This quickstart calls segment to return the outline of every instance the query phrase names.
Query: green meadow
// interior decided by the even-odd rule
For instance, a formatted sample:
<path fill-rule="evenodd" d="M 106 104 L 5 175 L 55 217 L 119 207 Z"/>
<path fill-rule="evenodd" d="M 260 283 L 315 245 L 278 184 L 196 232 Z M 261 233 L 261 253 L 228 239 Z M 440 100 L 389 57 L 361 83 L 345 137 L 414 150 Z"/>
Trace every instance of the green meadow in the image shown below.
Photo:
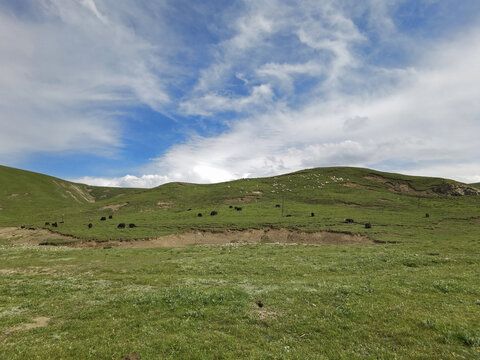
<path fill-rule="evenodd" d="M 53 235 L 64 234 L 68 237 L 45 242 L 58 246 L 21 245 L 21 236 L 0 238 L 0 359 L 411 359 L 480 359 L 480 197 L 473 187 L 443 179 L 406 176 L 356 168 L 317 168 L 270 178 L 248 179 L 209 185 L 173 183 L 146 190 L 92 187 L 6 167 L 0 167 L 0 230 L 24 225 L 32 233 L 44 227 Z M 231 238 L 226 244 L 160 248 L 116 248 L 114 241 L 135 244 L 136 240 L 199 231 L 215 233 L 249 229 L 286 229 L 309 233 L 322 231 L 365 236 L 366 243 L 305 245 L 280 243 L 271 237 L 253 245 Z M 108 246 L 91 249 L 64 246 L 108 242 Z M 127 229 L 117 229 L 119 223 L 127 223 Z M 44 222 L 59 222 L 56 229 Z"/>

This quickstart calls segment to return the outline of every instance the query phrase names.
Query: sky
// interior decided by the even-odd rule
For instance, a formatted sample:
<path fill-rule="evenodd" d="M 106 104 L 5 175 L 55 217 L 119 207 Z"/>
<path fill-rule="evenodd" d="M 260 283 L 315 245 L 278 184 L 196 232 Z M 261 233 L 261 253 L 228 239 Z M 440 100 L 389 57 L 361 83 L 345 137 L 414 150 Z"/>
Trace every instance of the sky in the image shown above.
<path fill-rule="evenodd" d="M 242 178 L 272 176 L 312 167 L 353 166 L 414 175 L 445 177 L 469 183 L 480 181 L 480 0 L 203 0 L 0 0 L 0 163 L 92 185 L 150 187 L 173 181 L 212 183 Z"/>

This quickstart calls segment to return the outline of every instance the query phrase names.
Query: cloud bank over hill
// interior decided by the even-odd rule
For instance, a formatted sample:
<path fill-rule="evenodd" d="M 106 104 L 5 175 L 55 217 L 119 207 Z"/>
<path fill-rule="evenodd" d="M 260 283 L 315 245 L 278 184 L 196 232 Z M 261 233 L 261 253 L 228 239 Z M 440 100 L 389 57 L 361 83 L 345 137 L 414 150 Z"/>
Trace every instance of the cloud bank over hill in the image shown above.
<path fill-rule="evenodd" d="M 459 5 L 449 1 L 309 1 L 237 1 L 227 5 L 212 0 L 197 4 L 186 1 L 136 2 L 105 0 L 64 1 L 42 0 L 19 6 L 0 1 L 0 103 L 1 110 L 0 161 L 18 165 L 33 153 L 78 154 L 109 159 L 117 165 L 126 154 L 135 154 L 132 167 L 116 169 L 114 176 L 96 171 L 88 176 L 73 179 L 95 185 L 151 187 L 168 181 L 215 182 L 247 177 L 267 176 L 318 166 L 364 166 L 381 170 L 452 178 L 467 182 L 480 182 L 480 149 L 477 137 L 480 132 L 480 74 L 476 69 L 480 59 L 480 3 L 467 1 Z M 127 140 L 130 127 L 138 128 L 137 142 L 148 135 L 149 147 L 156 148 L 150 136 L 157 132 L 168 139 L 153 156 L 144 154 Z M 172 121 L 159 130 L 156 118 L 132 120 L 138 108 L 144 107 Z"/>

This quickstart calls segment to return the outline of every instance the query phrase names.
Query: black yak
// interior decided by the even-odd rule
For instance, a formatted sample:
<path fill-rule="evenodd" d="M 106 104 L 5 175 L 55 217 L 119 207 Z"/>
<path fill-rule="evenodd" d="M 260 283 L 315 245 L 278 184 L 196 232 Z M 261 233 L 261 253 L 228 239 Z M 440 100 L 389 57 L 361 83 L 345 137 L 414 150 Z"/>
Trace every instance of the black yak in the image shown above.
<path fill-rule="evenodd" d="M 134 228 L 137 226 L 133 223 L 130 223 L 129 226 L 129 228 Z"/>
<path fill-rule="evenodd" d="M 214 216 L 218 214 L 218 212 L 217 211 L 213 211 L 209 214 L 212 216 Z"/>
<path fill-rule="evenodd" d="M 366 229 L 370 229 L 371 227 L 371 223 L 365 223 L 365 227 Z"/>
<path fill-rule="evenodd" d="M 119 223 L 117 227 L 118 228 L 122 229 L 125 228 L 125 223 Z"/>
<path fill-rule="evenodd" d="M 104 216 L 99 219 L 102 221 L 106 221 L 106 217 Z"/>
<path fill-rule="evenodd" d="M 91 224 L 93 223 L 89 223 L 88 226 L 89 229 L 91 229 L 93 225 Z"/>

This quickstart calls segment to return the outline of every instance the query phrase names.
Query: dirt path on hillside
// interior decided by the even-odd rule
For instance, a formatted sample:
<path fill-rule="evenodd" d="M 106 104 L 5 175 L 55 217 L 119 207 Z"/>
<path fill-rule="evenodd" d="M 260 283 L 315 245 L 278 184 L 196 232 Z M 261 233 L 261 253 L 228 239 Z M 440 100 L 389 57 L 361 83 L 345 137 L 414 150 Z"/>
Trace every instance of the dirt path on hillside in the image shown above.
<path fill-rule="evenodd" d="M 238 244 L 261 243 L 310 244 L 368 244 L 373 243 L 372 239 L 362 235 L 349 233 L 324 231 L 320 232 L 308 233 L 290 229 L 253 229 L 240 231 L 232 230 L 227 230 L 219 232 L 199 231 L 188 232 L 144 239 L 96 241 L 87 241 L 81 240 L 73 242 L 71 237 L 63 236 L 44 229 L 31 230 L 15 228 L 0 228 L 0 239 L 10 239 L 12 244 L 19 245 L 38 245 L 48 240 L 55 239 L 63 239 L 70 242 L 61 245 L 78 248 L 102 248 L 106 247 L 127 248 L 183 247 L 193 245 Z"/>

